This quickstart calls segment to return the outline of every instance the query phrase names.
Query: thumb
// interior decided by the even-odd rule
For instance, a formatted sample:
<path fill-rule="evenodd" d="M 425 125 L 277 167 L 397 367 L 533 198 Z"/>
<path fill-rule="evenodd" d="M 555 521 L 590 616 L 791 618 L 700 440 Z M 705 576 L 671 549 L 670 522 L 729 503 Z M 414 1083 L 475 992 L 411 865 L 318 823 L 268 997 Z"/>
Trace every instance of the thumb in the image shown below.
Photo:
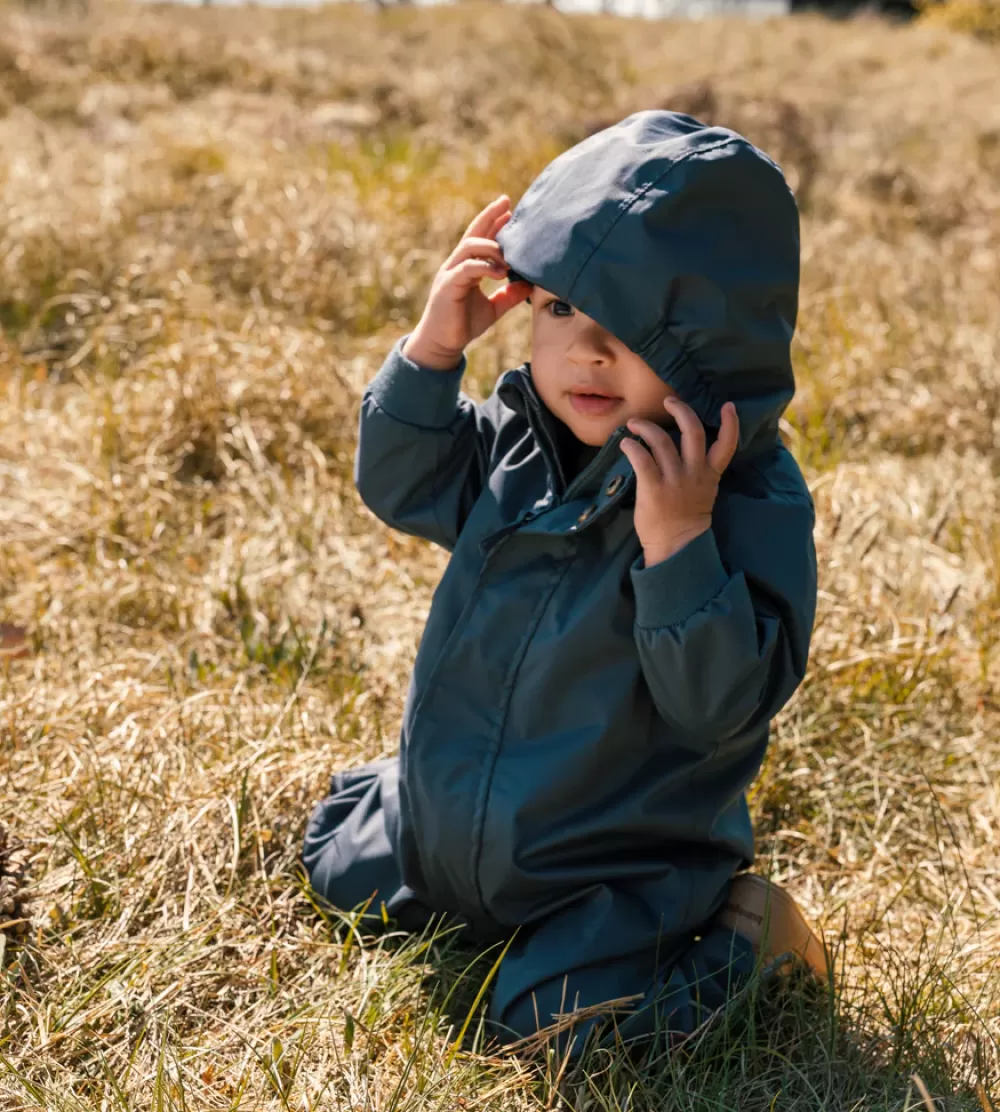
<path fill-rule="evenodd" d="M 493 293 L 487 299 L 494 310 L 497 320 L 510 310 L 526 300 L 532 289 L 532 285 L 525 281 L 519 280 L 514 282 L 510 282 Z"/>

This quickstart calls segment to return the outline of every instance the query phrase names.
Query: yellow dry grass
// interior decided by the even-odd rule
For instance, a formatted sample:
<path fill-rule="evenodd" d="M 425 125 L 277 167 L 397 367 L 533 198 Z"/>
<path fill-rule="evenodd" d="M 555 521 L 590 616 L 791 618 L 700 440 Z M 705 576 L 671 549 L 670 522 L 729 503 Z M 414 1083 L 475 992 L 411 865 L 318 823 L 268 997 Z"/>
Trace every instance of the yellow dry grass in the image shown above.
<path fill-rule="evenodd" d="M 1000 1074 L 1000 448 L 1000 52 L 937 26 L 892 27 L 872 19 L 653 24 L 472 3 L 438 10 L 230 11 L 104 5 L 89 16 L 0 13 L 0 621 L 28 628 L 31 656 L 0 659 L 0 824 L 25 845 L 0 894 L 7 915 L 0 1028 L 0 1108 L 476 1109 L 503 1108 L 706 1109 L 992 1107 Z M 431 275 L 474 211 L 502 190 L 515 199 L 548 159 L 599 122 L 648 106 L 680 107 L 742 130 L 781 160 L 803 204 L 803 296 L 795 356 L 800 386 L 785 428 L 818 501 L 821 601 L 808 680 L 780 720 L 753 797 L 762 860 L 837 944 L 837 977 L 829 999 L 802 986 L 761 992 L 741 1020 L 672 1062 L 590 1061 L 583 1071 L 488 1057 L 472 1025 L 454 1042 L 493 958 L 475 966 L 447 940 L 366 939 L 312 907 L 295 867 L 305 817 L 331 770 L 393 751 L 408 673 L 443 554 L 382 528 L 361 506 L 350 482 L 357 399 L 393 340 L 417 318 Z M 527 357 L 526 310 L 472 347 L 469 389 L 482 397 L 498 371 Z"/>
<path fill-rule="evenodd" d="M 1000 0 L 945 0 L 941 2 L 931 0 L 923 5 L 923 15 L 928 21 L 960 31 L 970 33 L 990 42 L 1000 42 Z"/>

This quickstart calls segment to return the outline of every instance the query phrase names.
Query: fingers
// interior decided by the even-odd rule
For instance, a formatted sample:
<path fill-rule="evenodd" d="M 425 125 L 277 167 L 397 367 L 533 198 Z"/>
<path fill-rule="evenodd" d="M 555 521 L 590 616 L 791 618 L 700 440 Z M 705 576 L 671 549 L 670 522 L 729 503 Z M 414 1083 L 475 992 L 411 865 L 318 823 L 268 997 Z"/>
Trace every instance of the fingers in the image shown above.
<path fill-rule="evenodd" d="M 686 469 L 700 468 L 706 463 L 718 476 L 724 472 L 734 457 L 739 441 L 739 423 L 735 405 L 729 401 L 722 407 L 720 433 L 706 457 L 706 434 L 703 424 L 691 407 L 674 394 L 663 400 L 664 408 L 674 417 L 681 434 L 681 456 Z"/>
<path fill-rule="evenodd" d="M 494 223 L 510 206 L 510 199 L 506 194 L 502 194 L 478 213 L 469 224 L 462 238 L 488 236 L 492 230 Z"/>
<path fill-rule="evenodd" d="M 676 477 L 680 470 L 680 459 L 677 450 L 666 431 L 652 421 L 640 418 L 635 418 L 627 422 L 628 429 L 641 436 L 648 446 L 651 454 L 663 477 Z"/>
<path fill-rule="evenodd" d="M 722 408 L 720 432 L 707 457 L 707 463 L 720 476 L 726 469 L 734 457 L 739 441 L 739 420 L 735 405 L 731 402 L 727 402 Z"/>
<path fill-rule="evenodd" d="M 531 292 L 532 287 L 530 283 L 523 281 L 517 281 L 507 284 L 489 296 L 488 300 L 495 310 L 497 320 L 511 309 L 527 299 Z"/>
<path fill-rule="evenodd" d="M 650 453 L 634 439 L 624 438 L 620 443 L 621 450 L 629 460 L 636 475 L 637 482 L 640 488 L 657 484 L 662 478 L 659 468 Z"/>
<path fill-rule="evenodd" d="M 490 236 L 495 239 L 499 231 L 511 220 L 513 215 L 512 211 L 508 209 L 499 216 L 494 223 Z"/>
<path fill-rule="evenodd" d="M 669 395 L 664 401 L 664 407 L 675 420 L 681 433 L 681 453 L 685 466 L 689 468 L 701 467 L 705 461 L 706 445 L 706 438 L 704 426 L 693 410 L 676 395 Z"/>
<path fill-rule="evenodd" d="M 468 258 L 493 259 L 505 271 L 507 269 L 502 250 L 494 240 L 480 237 L 469 237 L 460 241 L 444 264 L 445 269 L 449 269 Z"/>
<path fill-rule="evenodd" d="M 503 278 L 505 268 L 492 261 L 475 258 L 471 258 L 463 261 L 448 271 L 446 284 L 461 290 L 465 290 L 478 285 L 483 279 L 488 277 L 499 281 Z"/>

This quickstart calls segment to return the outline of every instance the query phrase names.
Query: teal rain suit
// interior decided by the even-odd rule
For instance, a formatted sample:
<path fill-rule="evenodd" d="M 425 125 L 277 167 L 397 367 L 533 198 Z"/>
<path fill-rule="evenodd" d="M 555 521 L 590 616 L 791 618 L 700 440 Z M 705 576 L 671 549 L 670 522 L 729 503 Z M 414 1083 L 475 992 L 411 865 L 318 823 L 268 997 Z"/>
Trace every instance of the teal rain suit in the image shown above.
<path fill-rule="evenodd" d="M 566 428 L 540 402 L 528 363 L 504 373 L 482 405 L 459 391 L 466 358 L 450 373 L 419 367 L 394 347 L 363 396 L 355 477 L 362 500 L 386 524 L 446 547 L 452 556 L 435 594 L 412 674 L 397 757 L 338 774 L 309 820 L 302 858 L 317 894 L 346 910 L 372 898 L 402 925 L 419 926 L 431 913 L 450 912 L 478 940 L 514 939 L 496 975 L 488 1015 L 505 1040 L 530 1035 L 560 1012 L 630 996 L 631 1010 L 615 1020 L 625 1038 L 692 1029 L 753 963 L 747 940 L 711 923 L 735 872 L 752 864 L 755 847 L 745 791 L 762 765 L 771 720 L 804 677 L 815 606 L 814 507 L 800 469 L 778 436 L 779 417 L 794 393 L 790 348 L 797 310 L 799 239 L 797 206 L 778 167 L 742 136 L 667 111 L 643 111 L 595 134 L 555 159 L 530 186 L 497 238 L 512 269 L 599 322 L 642 358 L 694 409 L 713 438 L 725 400 L 736 404 L 741 432 L 737 455 L 722 479 L 710 530 L 664 561 L 647 568 L 633 524 L 635 477 L 616 431 L 579 474 L 566 469 Z M 581 1023 L 577 1036 L 603 1021 Z"/>

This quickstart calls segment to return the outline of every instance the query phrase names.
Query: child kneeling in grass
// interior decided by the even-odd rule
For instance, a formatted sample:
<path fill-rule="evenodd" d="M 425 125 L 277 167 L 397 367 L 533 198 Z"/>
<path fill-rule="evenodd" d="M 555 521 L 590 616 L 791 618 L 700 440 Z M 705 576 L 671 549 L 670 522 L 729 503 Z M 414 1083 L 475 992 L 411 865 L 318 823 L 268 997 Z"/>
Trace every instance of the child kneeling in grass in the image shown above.
<path fill-rule="evenodd" d="M 763 762 L 771 720 L 804 677 L 815 606 L 814 508 L 800 470 L 778 436 L 778 421 L 794 390 L 789 348 L 798 307 L 799 242 L 796 204 L 778 167 L 741 136 L 668 111 L 642 111 L 588 138 L 546 166 L 512 213 L 504 195 L 480 212 L 437 274 L 417 327 L 397 343 L 364 394 L 355 471 L 360 497 L 385 523 L 446 547 L 453 554 L 433 600 L 408 691 L 398 757 L 337 774 L 309 821 L 302 857 L 315 892 L 341 910 L 363 905 L 416 929 L 436 913 L 450 913 L 476 940 L 512 940 L 497 972 L 489 1007 L 490 1024 L 502 1040 L 526 1039 L 575 1009 L 585 1018 L 562 1026 L 559 1040 L 643 1039 L 655 1032 L 687 1033 L 724 1002 L 753 966 L 755 951 L 793 949 L 822 971 L 822 948 L 786 893 L 747 873 L 755 850 L 745 791 Z M 532 312 L 531 362 L 502 374 L 490 399 L 479 405 L 460 392 L 467 345 L 527 298 Z M 507 276 L 507 284 L 486 297 L 479 282 Z M 608 1002 L 631 998 L 624 1015 Z M 766 902 L 772 930 L 761 937 Z"/>

